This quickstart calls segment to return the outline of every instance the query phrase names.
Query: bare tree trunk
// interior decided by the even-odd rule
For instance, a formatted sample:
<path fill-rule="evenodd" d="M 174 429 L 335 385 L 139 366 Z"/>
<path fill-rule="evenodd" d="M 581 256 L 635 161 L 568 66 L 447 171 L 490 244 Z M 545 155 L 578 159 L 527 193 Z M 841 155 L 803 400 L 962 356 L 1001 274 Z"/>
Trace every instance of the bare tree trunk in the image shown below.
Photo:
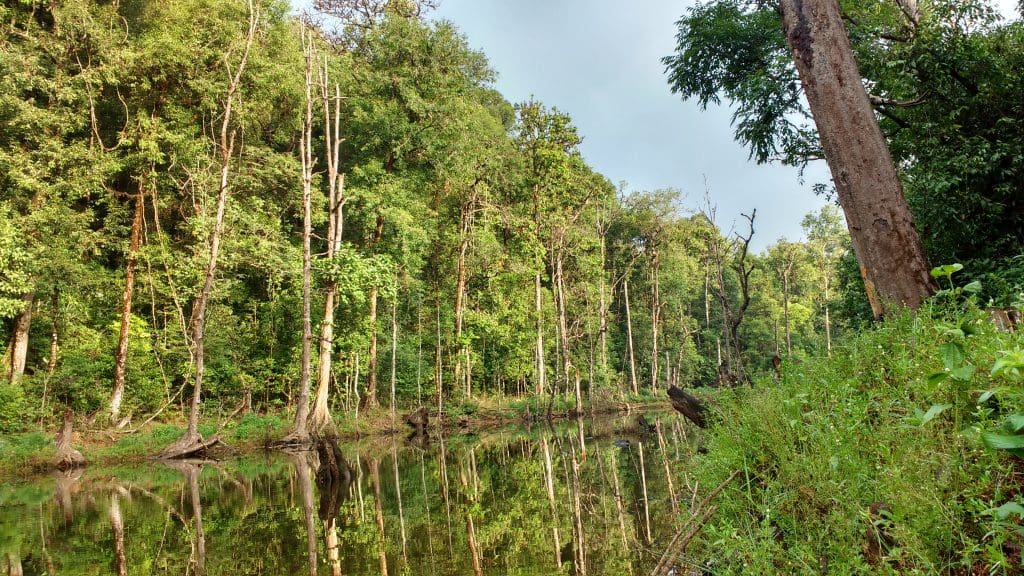
<path fill-rule="evenodd" d="M 363 408 L 376 408 L 379 404 L 377 397 L 377 370 L 378 366 L 377 333 L 378 300 L 379 292 L 379 288 L 375 285 L 370 288 L 369 301 L 369 308 L 370 341 L 369 345 L 367 374 L 368 380 L 367 389 L 362 401 Z"/>
<path fill-rule="evenodd" d="M 792 271 L 792 262 L 787 262 L 783 272 L 783 293 L 784 298 L 783 302 L 785 329 L 785 335 L 787 350 L 787 356 L 792 356 L 791 326 L 789 312 L 789 302 L 790 296 L 789 292 L 790 286 L 790 278 Z"/>
<path fill-rule="evenodd" d="M 659 342 L 658 338 L 660 325 L 661 306 L 660 299 L 659 274 L 660 260 L 657 250 L 653 250 L 651 261 L 652 289 L 652 304 L 651 308 L 652 334 L 651 375 L 651 391 L 653 395 L 657 395 L 657 385 L 659 373 Z"/>
<path fill-rule="evenodd" d="M 397 296 L 392 300 L 391 313 L 391 355 L 390 388 L 390 408 L 392 420 L 395 420 L 396 410 L 396 399 L 397 355 L 398 324 L 397 319 Z"/>
<path fill-rule="evenodd" d="M 846 218 L 873 312 L 876 317 L 903 305 L 915 310 L 936 289 L 894 165 L 864 88 L 843 22 L 838 0 L 781 0 L 783 25 L 820 138 Z"/>
<path fill-rule="evenodd" d="M 13 330 L 4 359 L 5 369 L 5 375 L 12 384 L 16 384 L 24 374 L 26 366 L 30 330 L 35 298 L 34 293 L 26 293 L 22 297 L 24 309 L 15 317 Z"/>
<path fill-rule="evenodd" d="M 303 332 L 301 349 L 299 393 L 293 430 L 282 442 L 289 444 L 306 444 L 310 442 L 308 427 L 311 380 L 311 351 L 313 338 L 311 320 L 311 286 L 312 264 L 311 246 L 312 228 L 312 183 L 314 164 L 312 135 L 313 125 L 313 70 L 315 54 L 312 33 L 303 25 L 300 29 L 304 55 L 305 91 L 305 112 L 300 143 L 303 221 L 302 312 L 302 326 Z"/>
<path fill-rule="evenodd" d="M 138 193 L 135 200 L 134 215 L 132 224 L 130 242 L 126 265 L 125 284 L 122 296 L 121 318 L 118 345 L 115 358 L 115 366 L 113 390 L 109 401 L 110 415 L 112 420 L 116 422 L 118 418 L 123 399 L 131 317 L 132 313 L 132 304 L 137 262 L 137 255 L 140 245 L 144 204 L 143 195 L 143 185 L 140 181 Z"/>
<path fill-rule="evenodd" d="M 334 98 L 330 98 L 328 68 L 324 63 L 318 67 L 325 124 L 325 141 L 327 164 L 328 198 L 329 206 L 328 215 L 327 260 L 333 259 L 340 249 L 343 235 L 343 210 L 346 200 L 343 174 L 339 172 L 340 149 L 343 140 L 340 133 L 340 107 L 341 103 L 340 86 L 335 83 Z M 327 282 L 319 347 L 317 388 L 310 419 L 310 430 L 318 437 L 323 437 L 325 431 L 330 438 L 336 435 L 328 404 L 332 365 L 336 300 L 338 287 L 334 279 Z"/>
<path fill-rule="evenodd" d="M 830 320 L 829 289 L 829 271 L 826 271 L 824 281 L 824 304 L 825 322 L 826 338 L 827 354 L 831 359 L 832 353 L 831 322 Z"/>
<path fill-rule="evenodd" d="M 572 378 L 573 365 L 571 359 L 566 306 L 566 293 L 564 283 L 563 263 L 564 259 L 563 248 L 556 248 L 553 252 L 554 257 L 555 297 L 558 317 L 559 339 L 561 350 L 562 378 L 567 389 Z M 577 412 L 582 409 L 582 403 L 579 382 L 577 377 L 575 392 Z"/>
<path fill-rule="evenodd" d="M 466 260 L 470 239 L 470 235 L 472 207 L 471 202 L 464 202 L 460 207 L 459 240 L 455 300 L 455 332 L 456 360 L 453 372 L 453 382 L 456 390 L 462 386 L 463 357 L 465 346 L 462 337 L 464 316 L 466 281 Z"/>
<path fill-rule="evenodd" d="M 544 348 L 543 327 L 543 306 L 541 276 L 541 271 L 536 271 L 534 278 L 535 293 L 536 333 L 536 395 L 539 397 L 543 395 L 546 388 L 546 372 Z"/>
<path fill-rule="evenodd" d="M 224 224 L 224 215 L 229 192 L 229 178 L 231 159 L 234 153 L 237 128 L 231 128 L 232 113 L 248 58 L 258 29 L 259 17 L 259 5 L 249 0 L 249 22 L 243 53 L 228 86 L 218 145 L 221 165 L 219 190 L 214 225 L 210 240 L 209 257 L 204 275 L 204 284 L 196 299 L 191 318 L 191 330 L 194 365 L 193 393 L 190 410 L 188 429 L 185 435 L 162 452 L 161 458 L 180 458 L 203 450 L 217 439 L 205 443 L 198 432 L 198 425 L 202 385 L 205 367 L 205 352 L 204 345 L 206 308 L 212 291 L 217 269 L 217 261 Z"/>
<path fill-rule="evenodd" d="M 56 437 L 56 446 L 57 458 L 56 465 L 59 470 L 67 470 L 80 467 L 85 465 L 86 461 L 83 455 L 76 449 L 72 446 L 73 436 L 73 414 L 71 408 L 65 408 L 63 416 L 63 423 L 61 432 Z"/>
<path fill-rule="evenodd" d="M 639 394 L 639 389 L 636 375 L 635 354 L 634 349 L 630 306 L 629 291 L 628 287 L 629 283 L 628 278 L 625 278 L 623 282 L 624 297 L 625 303 L 627 327 L 627 347 L 629 359 L 630 379 L 633 394 Z"/>

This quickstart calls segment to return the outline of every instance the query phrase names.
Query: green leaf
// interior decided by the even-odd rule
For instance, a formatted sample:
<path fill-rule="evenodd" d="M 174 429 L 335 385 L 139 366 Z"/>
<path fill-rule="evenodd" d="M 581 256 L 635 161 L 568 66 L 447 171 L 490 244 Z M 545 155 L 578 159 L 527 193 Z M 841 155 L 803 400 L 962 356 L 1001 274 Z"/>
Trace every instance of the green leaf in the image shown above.
<path fill-rule="evenodd" d="M 927 412 L 925 412 L 921 419 L 920 425 L 923 426 L 925 425 L 943 412 L 952 407 L 952 404 L 937 404 L 930 407 Z"/>
<path fill-rule="evenodd" d="M 941 358 L 945 368 L 950 371 L 962 365 L 964 360 L 964 351 L 962 345 L 954 342 L 941 345 L 939 349 Z"/>
<path fill-rule="evenodd" d="M 982 435 L 982 441 L 988 448 L 1000 450 L 1017 451 L 1024 449 L 1024 435 L 1013 435 L 1001 434 L 993 432 L 984 432 Z"/>
<path fill-rule="evenodd" d="M 946 265 L 936 267 L 931 270 L 930 273 L 933 278 L 948 277 L 954 273 L 963 269 L 963 265 L 958 263 Z"/>
<path fill-rule="evenodd" d="M 1006 430 L 1010 432 L 1020 432 L 1024 427 L 1024 414 L 1020 413 L 1015 413 L 1007 416 L 1004 420 L 1003 425 Z"/>
<path fill-rule="evenodd" d="M 927 381 L 930 386 L 935 386 L 937 385 L 949 377 L 949 373 L 945 372 L 937 372 L 932 374 L 927 377 Z"/>
<path fill-rule="evenodd" d="M 1000 520 L 1004 520 L 1012 514 L 1014 514 L 1020 517 L 1024 517 L 1024 506 L 1016 502 L 1007 502 L 1001 506 L 990 511 Z"/>
<path fill-rule="evenodd" d="M 975 294 L 980 293 L 982 289 L 982 285 L 980 281 L 975 280 L 969 283 L 963 287 L 963 291 L 968 293 Z"/>
<path fill-rule="evenodd" d="M 951 370 L 951 375 L 955 380 L 962 381 L 969 381 L 973 376 L 976 370 L 976 369 L 973 365 L 967 364 Z"/>

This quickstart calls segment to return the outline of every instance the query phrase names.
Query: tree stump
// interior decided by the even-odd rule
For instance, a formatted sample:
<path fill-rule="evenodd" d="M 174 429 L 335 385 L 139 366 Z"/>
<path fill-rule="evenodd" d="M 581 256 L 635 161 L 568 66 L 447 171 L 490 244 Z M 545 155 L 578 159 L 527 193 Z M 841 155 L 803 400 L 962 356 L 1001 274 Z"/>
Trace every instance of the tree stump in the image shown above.
<path fill-rule="evenodd" d="M 415 436 L 425 435 L 428 433 L 429 421 L 429 413 L 426 408 L 422 407 L 406 416 L 405 423 L 413 428 Z"/>
<path fill-rule="evenodd" d="M 72 447 L 73 427 L 73 414 L 70 408 L 64 410 L 62 431 L 55 438 L 57 453 L 56 467 L 63 471 L 80 467 L 85 465 L 86 461 L 83 455 L 77 450 Z"/>

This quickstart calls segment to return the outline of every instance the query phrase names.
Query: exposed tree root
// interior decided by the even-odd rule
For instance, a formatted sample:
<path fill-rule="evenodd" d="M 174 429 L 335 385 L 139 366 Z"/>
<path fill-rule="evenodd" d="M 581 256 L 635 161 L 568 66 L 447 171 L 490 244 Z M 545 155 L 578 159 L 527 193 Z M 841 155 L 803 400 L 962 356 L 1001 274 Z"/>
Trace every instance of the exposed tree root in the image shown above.
<path fill-rule="evenodd" d="M 204 440 L 198 433 L 186 433 L 183 437 L 169 446 L 157 456 L 158 459 L 169 460 L 182 459 L 205 454 L 207 450 L 218 444 L 223 444 L 218 433 L 209 438 Z"/>

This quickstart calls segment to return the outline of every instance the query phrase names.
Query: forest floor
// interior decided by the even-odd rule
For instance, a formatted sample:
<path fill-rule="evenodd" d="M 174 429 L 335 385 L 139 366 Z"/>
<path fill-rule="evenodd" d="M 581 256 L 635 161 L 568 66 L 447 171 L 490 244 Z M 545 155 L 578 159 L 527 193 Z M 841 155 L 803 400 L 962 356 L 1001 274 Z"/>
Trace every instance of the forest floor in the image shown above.
<path fill-rule="evenodd" d="M 151 422 L 138 430 L 115 431 L 108 428 L 75 428 L 72 445 L 82 453 L 88 466 L 110 466 L 142 462 L 152 459 L 184 433 L 187 424 L 182 418 Z M 514 425 L 544 425 L 546 405 L 518 400 L 481 397 L 459 405 L 447 406 L 439 428 L 436 411 L 430 413 L 429 434 L 436 437 L 439 429 L 445 438 L 476 435 Z M 217 433 L 223 441 L 209 455 L 215 458 L 228 458 L 236 455 L 274 449 L 275 443 L 285 437 L 291 429 L 291 416 L 287 414 L 264 414 L 250 413 L 226 422 L 209 419 L 200 422 L 199 431 L 205 439 Z M 39 429 L 0 438 L 0 481 L 43 474 L 55 469 L 57 458 L 53 431 Z M 350 412 L 334 416 L 337 435 L 341 442 L 386 442 L 393 438 L 407 436 L 414 431 L 403 419 L 416 408 L 402 409 L 392 413 L 386 406 L 360 412 L 357 417 Z M 582 417 L 609 417 L 653 410 L 671 409 L 667 397 L 639 396 L 620 401 L 602 400 L 588 406 Z M 552 410 L 551 421 L 571 420 L 577 414 L 567 402 L 558 401 Z"/>

